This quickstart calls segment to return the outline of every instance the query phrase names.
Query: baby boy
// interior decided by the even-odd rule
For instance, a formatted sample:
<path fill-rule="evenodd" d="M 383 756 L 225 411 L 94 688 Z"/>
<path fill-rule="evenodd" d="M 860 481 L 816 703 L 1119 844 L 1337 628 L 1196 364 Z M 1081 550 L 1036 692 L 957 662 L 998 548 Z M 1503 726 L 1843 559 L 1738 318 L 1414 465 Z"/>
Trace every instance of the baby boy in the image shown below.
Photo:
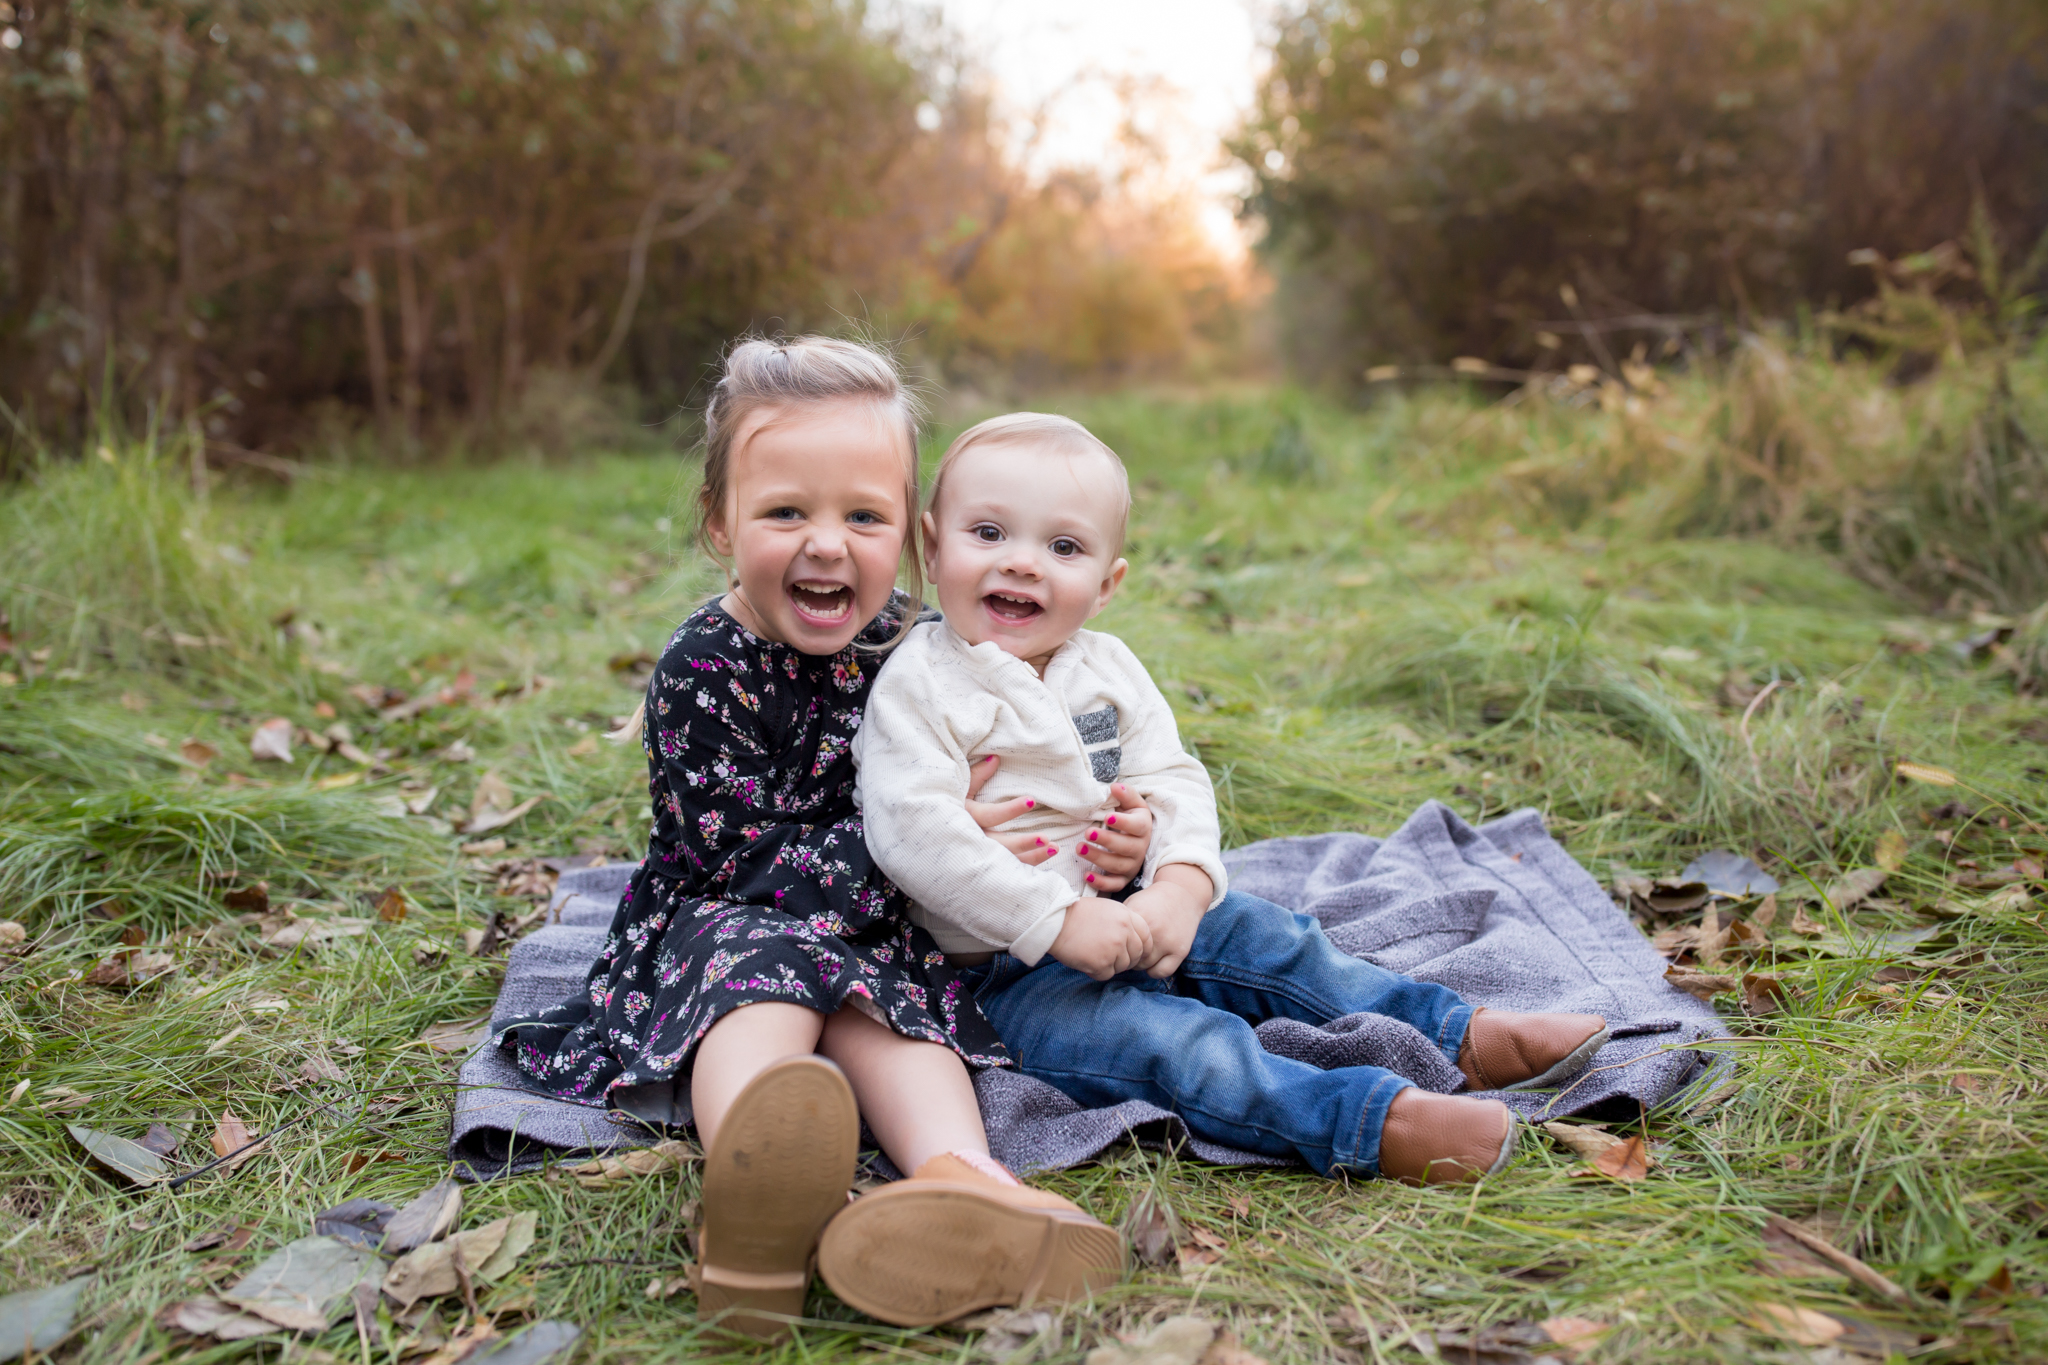
<path fill-rule="evenodd" d="M 1479 1090 L 1545 1087 L 1582 1070 L 1609 1032 L 1597 1016 L 1476 1011 L 1451 990 L 1398 975 L 1336 949 L 1313 919 L 1227 888 L 1213 791 L 1205 769 L 1181 746 L 1170 707 L 1134 654 L 1113 636 L 1083 628 L 1122 585 L 1130 493 L 1122 461 L 1078 422 L 1027 412 L 993 419 L 962 433 L 943 457 L 922 522 L 925 556 L 944 620 L 916 626 L 881 670 L 854 743 L 867 841 L 878 865 L 915 900 L 913 913 L 964 972 L 983 1011 L 1027 1072 L 1091 1107 L 1142 1099 L 1179 1114 L 1201 1138 L 1305 1162 L 1327 1175 L 1347 1171 L 1430 1183 L 1475 1178 L 1503 1167 L 1513 1148 L 1513 1113 L 1500 1101 L 1435 1094 L 1378 1067 L 1321 1068 L 1264 1052 L 1252 1027 L 1277 1016 L 1318 1024 L 1361 1011 L 1392 1017 L 1423 1031 Z M 1101 895 L 1079 850 L 1089 830 L 1121 812 L 1113 785 L 1137 794 L 1150 842 L 1133 887 Z M 1005 831 L 1032 835 L 1032 857 L 1014 858 L 986 837 L 964 805 L 972 764 L 991 754 L 1002 760 L 981 799 L 1032 803 Z"/>

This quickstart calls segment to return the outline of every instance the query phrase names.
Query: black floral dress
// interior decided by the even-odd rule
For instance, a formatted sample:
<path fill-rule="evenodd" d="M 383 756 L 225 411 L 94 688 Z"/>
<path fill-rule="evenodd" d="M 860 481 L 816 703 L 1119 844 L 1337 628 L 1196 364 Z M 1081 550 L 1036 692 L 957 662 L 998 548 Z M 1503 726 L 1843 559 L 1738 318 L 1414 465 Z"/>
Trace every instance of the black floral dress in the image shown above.
<path fill-rule="evenodd" d="M 554 1097 L 604 1107 L 618 1090 L 687 1078 L 696 1045 L 729 1010 L 760 1001 L 784 1001 L 829 1014 L 850 1002 L 905 1036 L 945 1044 L 978 1069 L 1013 1062 L 929 934 L 906 918 L 907 898 L 872 864 L 853 796 L 856 775 L 849 748 L 882 656 L 857 648 L 889 639 L 905 602 L 901 595 L 851 646 L 830 657 L 812 656 L 753 635 L 715 602 L 696 610 L 676 630 L 649 684 L 643 738 L 653 810 L 650 851 L 632 876 L 584 994 L 496 1034 L 537 1089 Z"/>

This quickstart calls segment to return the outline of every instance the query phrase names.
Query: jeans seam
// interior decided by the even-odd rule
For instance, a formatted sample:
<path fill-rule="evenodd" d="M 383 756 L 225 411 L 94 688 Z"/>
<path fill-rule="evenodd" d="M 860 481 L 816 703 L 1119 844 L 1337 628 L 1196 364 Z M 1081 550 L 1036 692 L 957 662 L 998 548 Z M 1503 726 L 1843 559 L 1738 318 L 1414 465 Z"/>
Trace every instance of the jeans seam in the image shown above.
<path fill-rule="evenodd" d="M 1250 1129 L 1267 1134 L 1298 1147 L 1293 1137 L 1276 1129 L 1234 1118 L 1209 1110 L 1198 1105 L 1186 1104 L 1177 1097 L 1168 1096 L 1175 1107 L 1168 1111 L 1184 1117 L 1183 1110 L 1233 1126 Z M 1065 1076 L 1087 1079 L 1109 1079 L 1136 1085 L 1148 1084 L 1147 1078 L 1119 1076 L 1100 1071 L 1076 1071 L 1056 1068 L 1026 1067 L 1026 1074 L 1038 1077 Z"/>

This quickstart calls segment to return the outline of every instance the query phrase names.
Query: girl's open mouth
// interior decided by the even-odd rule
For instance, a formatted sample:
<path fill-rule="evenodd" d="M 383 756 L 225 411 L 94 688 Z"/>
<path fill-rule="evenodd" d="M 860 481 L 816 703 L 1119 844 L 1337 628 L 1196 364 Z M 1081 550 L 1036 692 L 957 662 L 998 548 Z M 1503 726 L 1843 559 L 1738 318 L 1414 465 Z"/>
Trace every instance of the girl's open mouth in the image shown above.
<path fill-rule="evenodd" d="M 1019 624 L 1031 621 L 1044 612 L 1044 608 L 1031 599 L 1000 593 L 992 593 L 984 596 L 982 602 L 991 615 L 1006 623 Z"/>
<path fill-rule="evenodd" d="M 829 584 L 792 584 L 788 591 L 789 598 L 799 615 L 817 624 L 832 625 L 843 622 L 854 608 L 854 592 L 849 586 Z"/>

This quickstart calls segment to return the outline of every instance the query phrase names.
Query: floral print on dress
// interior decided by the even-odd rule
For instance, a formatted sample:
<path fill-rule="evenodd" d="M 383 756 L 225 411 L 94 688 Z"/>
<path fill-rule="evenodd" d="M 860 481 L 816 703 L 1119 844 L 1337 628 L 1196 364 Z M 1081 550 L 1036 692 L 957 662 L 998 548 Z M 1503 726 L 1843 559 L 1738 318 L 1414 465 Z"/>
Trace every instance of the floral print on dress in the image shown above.
<path fill-rule="evenodd" d="M 1012 1059 L 926 931 L 907 920 L 907 898 L 871 863 L 853 796 L 855 773 L 849 749 L 881 657 L 867 648 L 890 639 L 908 601 L 900 594 L 849 648 L 825 659 L 753 636 L 715 602 L 699 608 L 678 627 L 650 681 L 644 735 L 653 821 L 648 855 L 633 875 L 583 993 L 537 1016 L 509 1023 L 495 1035 L 537 1090 L 560 1099 L 604 1107 L 614 1089 L 684 1078 L 702 1035 L 729 1010 L 762 1000 L 795 1002 L 828 1014 L 852 1001 L 905 1036 L 950 1046 L 972 1067 L 1011 1066 Z"/>

